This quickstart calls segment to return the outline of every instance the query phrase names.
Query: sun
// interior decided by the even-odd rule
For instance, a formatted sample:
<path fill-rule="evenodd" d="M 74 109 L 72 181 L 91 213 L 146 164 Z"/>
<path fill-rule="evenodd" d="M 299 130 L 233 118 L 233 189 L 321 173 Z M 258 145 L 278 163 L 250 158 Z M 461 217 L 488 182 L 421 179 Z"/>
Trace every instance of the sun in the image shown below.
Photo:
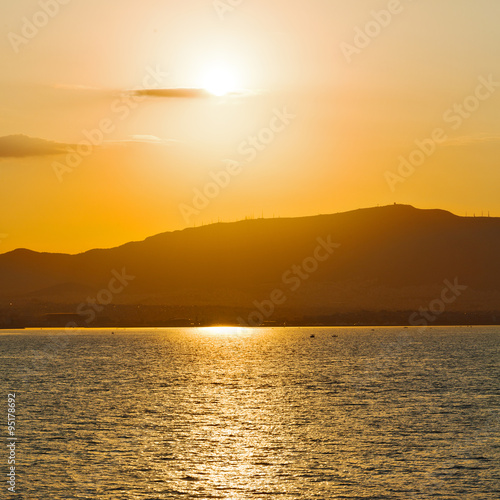
<path fill-rule="evenodd" d="M 216 67 L 218 68 L 213 68 L 207 72 L 203 78 L 202 85 L 204 89 L 213 95 L 221 97 L 231 92 L 236 90 L 237 80 L 235 73 L 230 68 L 224 67 Z"/>

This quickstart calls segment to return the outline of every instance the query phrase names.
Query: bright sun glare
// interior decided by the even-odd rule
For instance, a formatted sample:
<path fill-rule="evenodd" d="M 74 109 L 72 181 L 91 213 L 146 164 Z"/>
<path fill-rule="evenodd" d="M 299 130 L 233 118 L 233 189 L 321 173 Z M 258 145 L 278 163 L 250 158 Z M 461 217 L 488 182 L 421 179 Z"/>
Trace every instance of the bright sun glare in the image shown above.
<path fill-rule="evenodd" d="M 236 89 L 236 78 L 234 73 L 230 69 L 221 67 L 219 68 L 215 68 L 207 72 L 203 80 L 203 87 L 210 93 L 216 96 L 223 96 Z"/>
<path fill-rule="evenodd" d="M 235 335 L 239 334 L 243 331 L 241 327 L 219 326 L 213 327 L 200 327 L 198 330 L 203 333 L 217 336 L 222 335 Z"/>

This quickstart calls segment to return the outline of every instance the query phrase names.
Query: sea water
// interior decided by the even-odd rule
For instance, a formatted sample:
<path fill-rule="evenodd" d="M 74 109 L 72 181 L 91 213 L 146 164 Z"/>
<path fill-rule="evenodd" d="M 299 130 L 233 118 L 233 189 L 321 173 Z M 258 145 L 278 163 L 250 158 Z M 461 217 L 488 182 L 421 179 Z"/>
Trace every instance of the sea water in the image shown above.
<path fill-rule="evenodd" d="M 337 499 L 500 499 L 500 357 L 499 353 L 500 327 L 413 328 L 275 328 L 249 329 L 217 328 L 92 330 L 77 332 L 58 330 L 0 331 L 0 415 L 4 415 L 0 435 L 2 441 L 0 498 L 45 499 Z M 15 425 L 10 427 L 15 438 L 15 495 L 8 490 L 9 433 L 7 423 L 9 393 L 15 397 Z"/>

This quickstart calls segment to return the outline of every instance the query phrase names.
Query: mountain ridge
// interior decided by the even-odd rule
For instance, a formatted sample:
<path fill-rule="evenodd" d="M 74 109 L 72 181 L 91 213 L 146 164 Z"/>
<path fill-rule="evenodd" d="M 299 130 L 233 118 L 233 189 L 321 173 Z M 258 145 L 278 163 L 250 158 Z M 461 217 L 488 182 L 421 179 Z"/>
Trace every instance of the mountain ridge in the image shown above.
<path fill-rule="evenodd" d="M 231 225 L 251 223 L 257 221 L 265 221 L 278 220 L 282 221 L 293 220 L 307 220 L 322 217 L 329 217 L 338 215 L 358 213 L 360 212 L 398 207 L 398 208 L 405 207 L 416 211 L 429 212 L 460 218 L 462 217 L 443 209 L 418 209 L 411 205 L 403 204 L 396 204 L 394 205 L 386 205 L 378 207 L 368 207 L 351 210 L 344 212 L 340 212 L 329 214 L 321 214 L 293 217 L 255 218 L 229 222 L 222 221 L 206 224 L 202 226 L 191 226 L 170 231 L 165 231 L 147 237 L 141 240 L 137 240 L 126 242 L 116 246 L 103 248 L 93 248 L 80 252 L 75 253 L 59 252 L 39 251 L 22 247 L 14 249 L 4 253 L 0 253 L 0 257 L 4 255 L 15 253 L 50 254 L 51 255 L 70 255 L 74 256 L 99 251 L 114 250 L 132 244 L 145 242 L 163 235 L 179 233 L 220 225 Z M 491 219 L 497 219 L 494 217 L 488 217 Z M 480 220 L 480 217 L 475 218 Z"/>
<path fill-rule="evenodd" d="M 88 298 L 87 290 L 104 291 L 116 272 L 135 277 L 120 292 L 112 297 L 112 305 L 136 306 L 149 304 L 179 309 L 197 307 L 249 309 L 257 301 L 266 299 L 274 289 L 286 290 L 286 300 L 281 308 L 291 314 L 327 313 L 334 310 L 390 310 L 415 308 L 436 298 L 444 281 L 457 279 L 468 287 L 468 292 L 452 308 L 468 310 L 497 310 L 500 291 L 500 218 L 465 218 L 440 209 L 423 210 L 407 205 L 389 205 L 339 213 L 293 218 L 256 219 L 233 222 L 223 222 L 153 235 L 141 241 L 134 241 L 109 249 L 93 249 L 77 254 L 50 253 L 19 249 L 0 255 L 0 308 L 15 303 L 19 316 L 31 311 L 70 309 Z M 339 245 L 324 261 L 313 262 L 320 239 Z M 291 282 L 299 285 L 291 291 Z"/>

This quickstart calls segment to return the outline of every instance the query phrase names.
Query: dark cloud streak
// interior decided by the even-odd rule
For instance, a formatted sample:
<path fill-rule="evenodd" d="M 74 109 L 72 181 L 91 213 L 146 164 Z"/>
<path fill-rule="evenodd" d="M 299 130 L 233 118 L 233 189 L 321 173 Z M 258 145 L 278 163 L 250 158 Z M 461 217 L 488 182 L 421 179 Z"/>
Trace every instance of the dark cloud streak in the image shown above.
<path fill-rule="evenodd" d="M 173 88 L 169 89 L 150 89 L 138 90 L 134 93 L 139 96 L 155 97 L 172 98 L 206 98 L 213 97 L 213 95 L 204 89 L 192 88 Z"/>
<path fill-rule="evenodd" d="M 202 88 L 166 88 L 162 89 L 142 89 L 133 91 L 133 94 L 139 96 L 165 98 L 195 99 L 218 98 L 228 98 L 249 97 L 261 94 L 263 91 L 236 90 L 221 96 L 217 96 Z"/>
<path fill-rule="evenodd" d="M 73 146 L 70 144 L 58 143 L 53 141 L 49 141 L 42 139 L 29 137 L 25 135 L 19 134 L 0 137 L 0 158 L 20 158 L 42 156 L 47 156 L 63 154 L 67 153 L 67 148 Z"/>

